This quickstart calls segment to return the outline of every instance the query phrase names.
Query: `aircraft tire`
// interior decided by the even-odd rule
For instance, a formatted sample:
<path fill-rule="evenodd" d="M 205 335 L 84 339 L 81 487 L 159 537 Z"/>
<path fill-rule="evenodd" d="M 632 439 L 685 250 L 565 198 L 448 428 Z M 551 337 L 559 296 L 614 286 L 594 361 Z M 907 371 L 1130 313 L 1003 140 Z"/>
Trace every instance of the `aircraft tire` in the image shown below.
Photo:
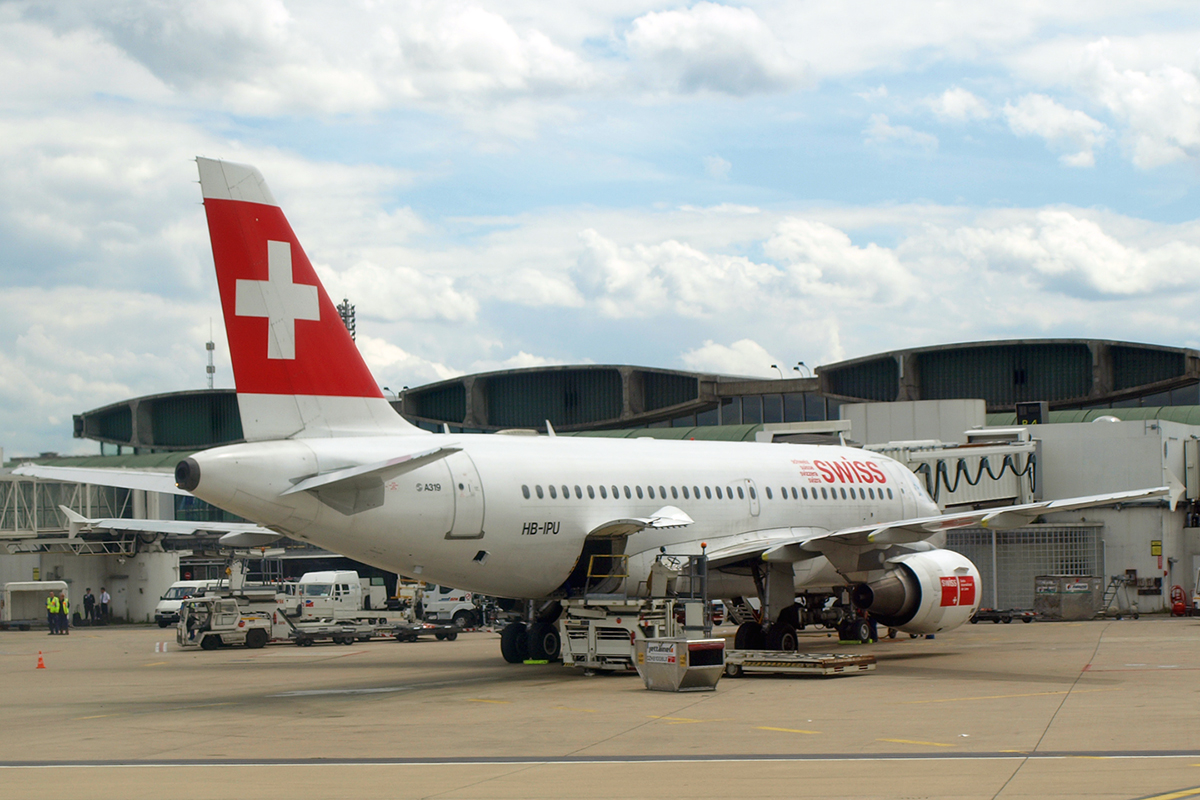
<path fill-rule="evenodd" d="M 526 625 L 522 622 L 512 622 L 501 631 L 501 653 L 507 663 L 523 663 L 528 656 L 528 643 Z"/>
<path fill-rule="evenodd" d="M 752 621 L 741 624 L 738 628 L 735 637 L 734 649 L 741 650 L 759 650 L 764 649 L 765 641 L 765 634 L 761 625 Z"/>
<path fill-rule="evenodd" d="M 766 650 L 794 652 L 798 649 L 796 629 L 792 625 L 785 623 L 775 623 L 766 634 Z"/>
<path fill-rule="evenodd" d="M 539 622 L 534 624 L 529 630 L 527 641 L 530 660 L 558 661 L 561 655 L 561 640 L 559 630 L 554 623 Z"/>

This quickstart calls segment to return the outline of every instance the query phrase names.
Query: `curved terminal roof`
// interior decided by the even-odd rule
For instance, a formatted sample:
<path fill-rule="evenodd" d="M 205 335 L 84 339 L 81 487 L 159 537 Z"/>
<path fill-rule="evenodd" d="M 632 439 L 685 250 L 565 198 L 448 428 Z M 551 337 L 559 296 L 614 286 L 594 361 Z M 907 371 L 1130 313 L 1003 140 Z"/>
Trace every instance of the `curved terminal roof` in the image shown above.
<path fill-rule="evenodd" d="M 953 344 L 893 351 L 818 367 L 814 377 L 759 379 L 621 365 L 586 365 L 542 367 L 475 374 L 405 390 L 393 403 L 398 412 L 428 430 L 491 432 L 516 428 L 544 429 L 547 419 L 559 433 L 661 427 L 696 438 L 705 427 L 835 419 L 842 403 L 967 398 L 983 398 L 990 414 L 1010 413 L 1016 402 L 1046 400 L 1054 411 L 1116 408 L 1148 412 L 1151 406 L 1200 406 L 1200 352 L 1181 348 L 1103 340 L 1037 339 Z M 138 451 L 184 451 L 243 440 L 235 393 L 228 389 L 175 392 L 135 398 L 75 416 L 75 436 Z"/>

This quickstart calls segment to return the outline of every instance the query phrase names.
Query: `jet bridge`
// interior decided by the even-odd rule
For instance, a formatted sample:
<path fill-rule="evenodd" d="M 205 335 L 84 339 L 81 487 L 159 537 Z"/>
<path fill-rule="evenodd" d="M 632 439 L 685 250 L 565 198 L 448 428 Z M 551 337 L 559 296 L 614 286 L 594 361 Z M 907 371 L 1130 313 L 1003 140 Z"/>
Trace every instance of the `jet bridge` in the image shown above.
<path fill-rule="evenodd" d="M 948 444 L 935 440 L 905 441 L 866 446 L 865 449 L 885 454 L 903 463 L 923 480 L 927 491 L 942 509 L 972 506 L 1031 503 L 1041 499 L 1038 471 L 1040 443 L 1031 439 L 1027 428 L 1002 428 L 967 432 L 967 442 L 963 444 Z"/>

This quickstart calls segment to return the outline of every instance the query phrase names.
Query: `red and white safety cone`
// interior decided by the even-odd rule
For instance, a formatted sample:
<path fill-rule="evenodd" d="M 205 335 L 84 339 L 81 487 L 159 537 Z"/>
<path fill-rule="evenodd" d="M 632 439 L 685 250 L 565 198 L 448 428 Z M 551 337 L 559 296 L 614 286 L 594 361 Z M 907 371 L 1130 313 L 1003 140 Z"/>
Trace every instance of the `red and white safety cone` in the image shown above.
<path fill-rule="evenodd" d="M 42 653 L 40 650 L 38 654 L 38 659 L 36 669 L 46 669 Z"/>

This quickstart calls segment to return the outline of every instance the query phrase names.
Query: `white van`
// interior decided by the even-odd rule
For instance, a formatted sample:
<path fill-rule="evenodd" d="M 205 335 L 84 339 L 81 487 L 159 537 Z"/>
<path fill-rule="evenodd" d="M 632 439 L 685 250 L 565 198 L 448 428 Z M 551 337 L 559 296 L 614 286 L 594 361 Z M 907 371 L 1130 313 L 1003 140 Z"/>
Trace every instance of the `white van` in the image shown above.
<path fill-rule="evenodd" d="M 214 588 L 220 584 L 220 580 L 178 581 L 172 584 L 160 600 L 155 609 L 155 620 L 161 629 L 178 622 L 181 603 L 185 599 L 196 596 L 202 596 L 207 589 Z"/>

